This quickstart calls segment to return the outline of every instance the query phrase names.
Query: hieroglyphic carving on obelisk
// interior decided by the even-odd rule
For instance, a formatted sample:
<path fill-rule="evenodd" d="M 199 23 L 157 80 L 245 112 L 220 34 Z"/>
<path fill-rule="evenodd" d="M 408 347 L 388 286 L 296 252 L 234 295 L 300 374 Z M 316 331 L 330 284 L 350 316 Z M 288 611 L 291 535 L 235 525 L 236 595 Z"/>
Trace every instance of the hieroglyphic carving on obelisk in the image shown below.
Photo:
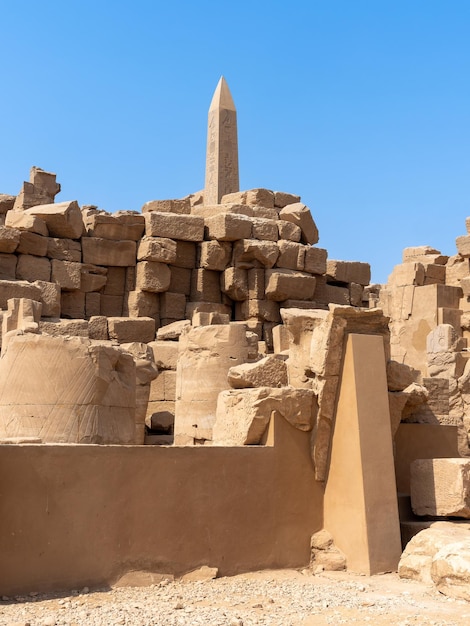
<path fill-rule="evenodd" d="M 204 199 L 204 204 L 209 205 L 219 203 L 223 195 L 234 192 L 239 191 L 238 150 L 236 110 L 229 88 L 223 76 L 221 76 L 210 105 L 208 116 L 208 129 Z"/>

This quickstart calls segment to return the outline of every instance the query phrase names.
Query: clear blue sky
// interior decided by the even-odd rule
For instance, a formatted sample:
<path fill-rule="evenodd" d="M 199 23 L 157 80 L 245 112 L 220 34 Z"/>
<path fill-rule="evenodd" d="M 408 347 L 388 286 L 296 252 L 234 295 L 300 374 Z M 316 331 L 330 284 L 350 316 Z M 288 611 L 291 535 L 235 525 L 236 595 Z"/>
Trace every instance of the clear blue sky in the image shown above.
<path fill-rule="evenodd" d="M 180 197 L 203 188 L 207 111 L 220 74 L 225 76 L 238 109 L 240 188 L 265 187 L 299 194 L 311 210 L 320 232 L 320 246 L 327 248 L 330 258 L 371 262 L 373 281 L 384 282 L 406 246 L 428 244 L 455 255 L 455 237 L 465 233 L 465 219 L 470 213 L 470 8 L 469 0 L 251 0 L 223 1 L 97 0 L 4 1 L 0 3 L 0 71 L 2 90 L 0 101 L 0 193 L 17 194 L 32 164 L 56 173 L 63 189 L 57 200 L 77 199 L 80 204 L 96 204 L 105 210 L 138 209 L 148 200 Z"/>

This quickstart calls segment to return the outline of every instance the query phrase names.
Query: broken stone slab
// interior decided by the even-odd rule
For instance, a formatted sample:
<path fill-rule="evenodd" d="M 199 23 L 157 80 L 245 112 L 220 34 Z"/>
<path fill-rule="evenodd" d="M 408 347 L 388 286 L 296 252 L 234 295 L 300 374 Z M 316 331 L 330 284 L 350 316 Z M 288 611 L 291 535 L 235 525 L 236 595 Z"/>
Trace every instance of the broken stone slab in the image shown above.
<path fill-rule="evenodd" d="M 226 446 L 245 445 L 256 445 L 260 443 L 273 412 L 279 413 L 295 427 L 304 431 L 310 431 L 314 425 L 318 408 L 315 395 L 312 390 L 289 387 L 278 388 L 264 387 L 258 387 L 253 389 L 234 389 L 221 392 L 218 397 L 215 423 L 213 427 L 213 444 Z"/>
<path fill-rule="evenodd" d="M 136 241 L 117 241 L 95 237 L 83 237 L 82 241 L 83 263 L 105 266 L 124 267 L 136 265 Z"/>
<path fill-rule="evenodd" d="M 185 330 L 191 327 L 191 322 L 188 320 L 182 320 L 164 326 L 158 329 L 156 335 L 157 341 L 177 341 Z"/>
<path fill-rule="evenodd" d="M 49 231 L 46 222 L 40 218 L 22 211 L 9 211 L 6 216 L 5 221 L 5 226 L 23 231 L 34 233 L 46 237 L 49 235 Z"/>
<path fill-rule="evenodd" d="M 218 573 L 218 568 L 212 568 L 207 566 L 203 566 L 199 568 L 187 573 L 181 577 L 181 582 L 206 582 L 216 578 Z"/>
<path fill-rule="evenodd" d="M 234 266 L 244 269 L 249 269 L 259 267 L 272 268 L 275 264 L 279 255 L 279 249 L 276 242 L 261 241 L 253 239 L 240 239 L 235 242 L 233 248 L 233 262 Z"/>
<path fill-rule="evenodd" d="M 78 319 L 52 319 L 50 320 L 41 320 L 39 323 L 39 329 L 42 334 L 57 337 L 67 337 L 67 336 L 89 338 L 89 321 Z M 108 338 L 106 334 L 106 339 Z"/>
<path fill-rule="evenodd" d="M 323 571 L 340 571 L 346 569 L 346 556 L 334 545 L 332 536 L 327 530 L 323 529 L 311 536 L 311 555 L 310 568 L 316 573 Z"/>
<path fill-rule="evenodd" d="M 87 293 L 90 292 L 101 291 L 103 287 L 107 286 L 108 276 L 112 277 L 112 273 L 108 273 L 108 269 L 94 265 L 88 264 L 81 264 L 80 281 L 80 290 Z M 109 270 L 116 269 L 121 269 L 119 268 L 109 268 Z"/>
<path fill-rule="evenodd" d="M 145 570 L 133 570 L 125 573 L 113 584 L 113 588 L 136 587 L 148 587 L 161 584 L 165 581 L 170 582 L 174 580 L 174 576 L 172 574 L 158 573 Z"/>
<path fill-rule="evenodd" d="M 411 384 L 418 381 L 421 375 L 419 371 L 414 369 L 408 365 L 391 359 L 387 363 L 387 382 L 389 391 L 402 391 Z"/>
<path fill-rule="evenodd" d="M 69 201 L 55 204 L 46 204 L 35 206 L 25 210 L 26 214 L 40 218 L 46 223 L 49 233 L 53 237 L 60 237 L 72 239 L 79 239 L 82 235 L 84 231 L 84 225 L 80 209 L 76 201 Z"/>
<path fill-rule="evenodd" d="M 298 202 L 286 206 L 280 210 L 279 215 L 280 219 L 291 222 L 299 226 L 301 230 L 303 243 L 310 244 L 312 245 L 317 243 L 319 239 L 318 230 L 308 207 L 302 203 Z"/>
<path fill-rule="evenodd" d="M 8 301 L 8 310 L 3 314 L 2 327 L 2 355 L 7 350 L 9 342 L 13 336 L 26 333 L 39 333 L 39 323 L 41 316 L 42 303 L 36 301 L 24 298 L 13 298 Z"/>
<path fill-rule="evenodd" d="M 450 459 L 444 458 L 440 459 L 420 459 L 413 461 L 410 467 L 411 501 L 413 512 L 417 515 L 425 515 L 470 518 L 470 460 L 461 458 Z"/>
<path fill-rule="evenodd" d="M 17 248 L 19 244 L 20 240 L 20 229 L 12 228 L 4 226 L 0 226 L 0 253 L 13 253 Z"/>
<path fill-rule="evenodd" d="M 204 218 L 193 215 L 185 215 L 157 212 L 152 211 L 145 214 L 146 236 L 161 237 L 185 241 L 198 242 L 203 241 L 204 237 Z"/>
<path fill-rule="evenodd" d="M 287 367 L 285 361 L 275 356 L 268 356 L 253 363 L 245 363 L 229 369 L 228 374 L 228 381 L 231 386 L 236 389 L 255 387 L 282 387 L 287 386 L 288 382 L 287 377 Z"/>
<path fill-rule="evenodd" d="M 279 323 L 281 320 L 279 303 L 273 300 L 259 299 L 249 299 L 242 302 L 236 303 L 235 309 L 236 319 L 240 321 L 253 319 L 260 320 L 267 322 L 274 322 Z"/>
<path fill-rule="evenodd" d="M 46 443 L 133 444 L 135 436 L 135 366 L 133 357 L 109 346 L 93 345 L 88 339 L 76 337 L 56 337 L 41 335 L 26 334 L 11 338 L 6 352 L 0 360 L 0 437 L 34 436 Z"/>
<path fill-rule="evenodd" d="M 268 269 L 266 272 L 266 285 L 265 290 L 266 296 L 269 300 L 280 301 L 291 299 L 308 300 L 312 299 L 315 291 L 316 281 L 315 277 L 309 274 L 287 269 Z"/>

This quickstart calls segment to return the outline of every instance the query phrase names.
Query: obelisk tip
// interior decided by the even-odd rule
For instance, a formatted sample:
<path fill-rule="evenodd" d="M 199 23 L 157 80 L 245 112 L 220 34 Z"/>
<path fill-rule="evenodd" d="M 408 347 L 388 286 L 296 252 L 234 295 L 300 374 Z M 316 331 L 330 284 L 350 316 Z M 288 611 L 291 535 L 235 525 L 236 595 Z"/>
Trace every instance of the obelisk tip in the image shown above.
<path fill-rule="evenodd" d="M 211 102 L 210 106 L 209 111 L 217 109 L 225 109 L 229 110 L 236 111 L 233 99 L 226 81 L 223 75 L 222 75 L 218 83 Z"/>

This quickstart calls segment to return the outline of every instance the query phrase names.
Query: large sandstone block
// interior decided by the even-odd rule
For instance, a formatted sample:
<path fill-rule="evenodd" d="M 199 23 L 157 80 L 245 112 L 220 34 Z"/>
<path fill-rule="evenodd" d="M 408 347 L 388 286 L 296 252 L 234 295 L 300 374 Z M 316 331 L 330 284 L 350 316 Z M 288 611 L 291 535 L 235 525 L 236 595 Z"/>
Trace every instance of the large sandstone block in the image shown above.
<path fill-rule="evenodd" d="M 179 339 L 180 348 L 177 365 L 176 409 L 175 420 L 175 443 L 197 439 L 211 439 L 219 392 L 229 388 L 227 373 L 230 367 L 246 362 L 248 354 L 248 345 L 246 337 L 246 326 L 234 324 L 225 324 L 195 327 L 186 327 Z"/>
<path fill-rule="evenodd" d="M 89 338 L 89 322 L 85 320 L 73 319 L 54 319 L 52 320 L 43 320 L 39 322 L 39 329 L 42 334 L 57 337 L 76 337 Z M 107 334 L 105 339 L 108 339 Z"/>
<path fill-rule="evenodd" d="M 142 261 L 137 263 L 137 270 L 136 285 L 138 290 L 146 291 L 156 293 L 164 292 L 169 288 L 171 275 L 168 265 L 161 263 L 150 261 Z"/>
<path fill-rule="evenodd" d="M 233 301 L 242 301 L 248 298 L 248 274 L 247 270 L 231 267 L 229 267 L 221 273 L 220 285 L 221 291 L 230 297 Z"/>
<path fill-rule="evenodd" d="M 160 317 L 159 314 L 160 309 L 159 300 L 159 295 L 156 293 L 138 290 L 132 290 L 127 295 L 127 309 L 126 313 L 131 317 L 152 317 L 157 322 L 158 326 Z"/>
<path fill-rule="evenodd" d="M 271 300 L 259 299 L 250 299 L 236 304 L 235 311 L 237 320 L 248 320 L 252 318 L 269 322 L 275 322 L 279 323 L 281 320 L 279 303 Z"/>
<path fill-rule="evenodd" d="M 230 446 L 239 445 L 255 445 L 260 443 L 273 412 L 279 413 L 293 425 L 300 430 L 307 431 L 312 429 L 316 420 L 317 408 L 316 397 L 312 390 L 306 389 L 295 389 L 291 387 L 276 388 L 264 387 L 258 387 L 254 389 L 240 389 L 223 391 L 219 394 L 217 403 L 216 418 L 213 429 L 213 444 Z"/>
<path fill-rule="evenodd" d="M 280 191 L 274 191 L 274 206 L 278 208 L 283 208 L 288 205 L 293 204 L 300 202 L 300 196 Z"/>
<path fill-rule="evenodd" d="M 421 262 L 427 264 L 433 263 L 441 265 L 445 265 L 449 257 L 445 255 L 442 255 L 440 251 L 429 246 L 406 247 L 403 251 L 402 256 L 402 260 L 404 263 L 413 261 L 414 262 Z"/>
<path fill-rule="evenodd" d="M 230 242 L 212 240 L 210 241 L 205 241 L 199 244 L 199 266 L 204 269 L 216 271 L 223 271 L 230 262 L 232 254 L 232 246 Z"/>
<path fill-rule="evenodd" d="M 135 434 L 135 388 L 136 380 L 134 359 L 116 348 L 100 345 L 92 345 L 88 339 L 75 337 L 54 337 L 43 335 L 26 334 L 11 339 L 7 349 L 0 359 L 0 438 L 37 437 L 44 443 L 133 444 Z"/>
<path fill-rule="evenodd" d="M 63 318 L 78 319 L 84 319 L 86 314 L 86 295 L 84 292 L 78 291 L 61 291 L 61 314 Z"/>
<path fill-rule="evenodd" d="M 192 215 L 182 215 L 169 213 L 157 212 L 152 212 L 145 213 L 146 235 L 154 237 L 162 237 L 179 240 L 196 242 L 203 241 L 204 237 L 204 218 Z"/>
<path fill-rule="evenodd" d="M 321 248 L 308 246 L 306 249 L 304 263 L 304 271 L 309 273 L 322 275 L 326 273 L 327 261 L 327 250 Z"/>
<path fill-rule="evenodd" d="M 26 209 L 25 213 L 40 218 L 46 223 L 49 233 L 53 237 L 61 237 L 73 239 L 78 239 L 82 236 L 84 229 L 83 221 L 80 209 L 76 201 L 70 201 L 53 204 L 46 204 L 33 207 Z"/>
<path fill-rule="evenodd" d="M 129 318 L 123 317 L 110 317 L 108 320 L 108 330 L 109 338 L 118 341 L 118 343 L 125 343 L 136 342 L 147 343 L 155 340 L 156 328 L 154 319 L 150 317 Z"/>
<path fill-rule="evenodd" d="M 306 249 L 305 245 L 286 240 L 280 240 L 278 243 L 280 253 L 276 263 L 276 267 L 302 271 L 304 268 L 304 262 Z"/>
<path fill-rule="evenodd" d="M 82 242 L 83 262 L 98 265 L 123 267 L 136 265 L 136 241 L 117 241 L 93 237 L 83 237 Z"/>
<path fill-rule="evenodd" d="M 170 213 L 182 215 L 186 215 L 191 213 L 191 204 L 189 196 L 181 199 L 177 199 L 155 200 L 146 202 L 141 209 L 143 214 L 154 211 L 165 213 Z"/>
<path fill-rule="evenodd" d="M 257 206 L 274 209 L 274 193 L 270 190 L 262 188 L 257 188 L 255 189 L 235 192 L 224 195 L 221 200 L 222 203 L 237 203 L 252 206 Z"/>
<path fill-rule="evenodd" d="M 228 375 L 228 381 L 232 387 L 237 389 L 255 387 L 280 387 L 287 386 L 288 382 L 287 377 L 287 367 L 284 360 L 273 356 L 268 356 L 253 363 L 247 363 L 230 368 Z"/>
<path fill-rule="evenodd" d="M 193 242 L 188 241 L 176 240 L 176 259 L 170 265 L 180 268 L 189 269 L 193 269 L 198 266 L 196 260 L 197 258 L 197 244 Z"/>
<path fill-rule="evenodd" d="M 51 263 L 49 259 L 26 254 L 19 254 L 16 270 L 16 277 L 20 280 L 26 280 L 33 283 L 35 280 L 50 281 L 51 277 Z"/>
<path fill-rule="evenodd" d="M 220 272 L 202 269 L 196 269 L 192 271 L 191 294 L 191 300 L 195 302 L 200 301 L 217 303 L 221 302 Z"/>
<path fill-rule="evenodd" d="M 458 252 L 462 257 L 466 258 L 470 257 L 470 235 L 464 235 L 456 238 L 456 245 Z"/>
<path fill-rule="evenodd" d="M 41 302 L 41 291 L 39 287 L 26 281 L 20 281 L 0 280 L 0 309 L 7 309 L 7 301 L 11 298 L 24 298 L 38 301 Z"/>
<path fill-rule="evenodd" d="M 283 220 L 278 220 L 277 223 L 278 229 L 279 239 L 292 241 L 295 242 L 301 242 L 302 232 L 299 226 L 291 222 Z"/>
<path fill-rule="evenodd" d="M 120 270 L 125 268 L 105 268 L 89 264 L 76 264 L 81 265 L 80 272 L 80 290 L 86 293 L 101 291 L 106 286 L 107 288 L 107 282 L 110 271 L 115 269 Z M 59 260 L 55 262 L 61 263 Z"/>
<path fill-rule="evenodd" d="M 417 459 L 411 465 L 410 472 L 411 500 L 413 511 L 418 515 L 426 515 L 470 518 L 470 460 L 462 458 L 446 459 Z"/>
<path fill-rule="evenodd" d="M 20 239 L 20 231 L 15 228 L 11 228 L 4 226 L 0 226 L 0 253 L 13 253 L 17 249 Z"/>
<path fill-rule="evenodd" d="M 90 236 L 113 240 L 127 240 L 138 241 L 143 235 L 145 228 L 145 220 L 143 215 L 128 211 L 112 214 L 101 212 L 90 212 L 85 219 L 85 225 L 88 235 Z"/>
<path fill-rule="evenodd" d="M 314 276 L 304 273 L 286 269 L 274 269 L 272 270 L 266 270 L 266 297 L 271 300 L 280 301 L 291 299 L 307 300 L 312 299 L 315 291 L 316 280 Z"/>
<path fill-rule="evenodd" d="M 220 241 L 235 241 L 241 239 L 249 239 L 252 235 L 252 219 L 243 215 L 228 213 L 220 213 L 212 217 L 206 218 L 205 223 L 205 230 L 208 238 Z"/>
<path fill-rule="evenodd" d="M 182 320 L 185 318 L 186 302 L 186 296 L 183 294 L 167 291 L 160 295 L 160 315 L 162 319 L 167 319 Z"/>
<path fill-rule="evenodd" d="M 369 284 L 371 275 L 370 266 L 368 263 L 353 261 L 346 261 L 328 260 L 326 270 L 327 280 L 337 282 L 351 283 L 353 282 L 364 286 Z"/>
<path fill-rule="evenodd" d="M 400 559 L 398 570 L 400 578 L 412 579 L 426 583 L 432 583 L 435 575 L 439 576 L 438 571 L 433 575 L 432 571 L 434 560 L 441 550 L 446 550 L 448 546 L 465 543 L 470 539 L 470 525 L 452 522 L 434 522 L 427 528 L 414 535 L 407 545 Z M 437 569 L 442 571 L 440 565 Z"/>
<path fill-rule="evenodd" d="M 392 272 L 388 278 L 388 285 L 392 287 L 397 287 L 409 285 L 418 286 L 424 285 L 425 275 L 425 271 L 424 266 L 420 263 L 412 262 L 408 262 L 395 266 Z"/>
<path fill-rule="evenodd" d="M 307 244 L 315 244 L 318 242 L 319 238 L 318 230 L 308 207 L 300 202 L 288 205 L 281 209 L 279 213 L 280 219 L 294 223 L 300 227 L 302 234 L 302 241 Z"/>
<path fill-rule="evenodd" d="M 178 267 L 171 265 L 170 268 L 170 280 L 169 291 L 176 293 L 181 293 L 185 295 L 189 296 L 191 292 L 191 281 L 192 271 L 191 269 Z"/>
<path fill-rule="evenodd" d="M 233 264 L 237 267 L 244 269 L 250 269 L 256 267 L 272 268 L 275 264 L 279 256 L 279 249 L 276 242 L 262 241 L 251 239 L 242 239 L 235 242 L 233 248 Z"/>
<path fill-rule="evenodd" d="M 6 194 L 0 194 L 0 215 L 4 215 L 8 212 L 12 210 L 15 202 L 16 196 L 14 196 Z"/>
<path fill-rule="evenodd" d="M 177 250 L 177 245 L 175 241 L 169 238 L 157 237 L 144 237 L 138 242 L 137 255 L 137 259 L 140 261 L 144 260 L 149 261 L 165 263 L 171 263 L 176 260 Z"/>
<path fill-rule="evenodd" d="M 43 257 L 47 255 L 48 241 L 47 237 L 44 237 L 35 233 L 27 231 L 21 231 L 19 244 L 16 253 L 19 254 L 25 254 Z"/>
<path fill-rule="evenodd" d="M 10 211 L 6 214 L 5 221 L 5 226 L 11 228 L 15 228 L 21 231 L 35 233 L 47 237 L 49 232 L 45 221 L 40 218 L 22 211 Z"/>
<path fill-rule="evenodd" d="M 47 240 L 48 244 L 47 249 L 47 256 L 52 259 L 64 260 L 66 261 L 81 262 L 82 258 L 82 250 L 80 241 L 75 241 L 71 239 L 49 237 Z"/>
<path fill-rule="evenodd" d="M 54 258 L 51 263 L 52 267 L 51 280 L 61 286 L 61 289 L 71 291 L 76 290 L 80 290 L 81 286 L 82 272 L 82 265 L 83 264 L 69 261 L 61 261 Z"/>
<path fill-rule="evenodd" d="M 177 342 L 173 341 L 167 341 L 157 340 L 149 343 L 149 347 L 152 349 L 154 361 L 156 364 L 159 370 L 176 370 L 177 365 L 178 349 L 179 347 Z"/>
<path fill-rule="evenodd" d="M 278 220 L 272 219 L 268 219 L 260 217 L 252 217 L 252 232 L 251 237 L 254 239 L 272 241 L 276 241 L 279 239 Z"/>
<path fill-rule="evenodd" d="M 107 295 L 124 295 L 126 288 L 126 272 L 127 268 L 121 267 L 110 267 L 106 270 L 105 268 L 101 268 L 105 273 L 107 277 L 106 284 L 103 293 Z M 91 267 L 97 267 L 95 266 L 88 266 Z"/>
<path fill-rule="evenodd" d="M 17 256 L 14 254 L 8 254 L 0 253 L 0 280 L 15 280 L 16 274 Z"/>

